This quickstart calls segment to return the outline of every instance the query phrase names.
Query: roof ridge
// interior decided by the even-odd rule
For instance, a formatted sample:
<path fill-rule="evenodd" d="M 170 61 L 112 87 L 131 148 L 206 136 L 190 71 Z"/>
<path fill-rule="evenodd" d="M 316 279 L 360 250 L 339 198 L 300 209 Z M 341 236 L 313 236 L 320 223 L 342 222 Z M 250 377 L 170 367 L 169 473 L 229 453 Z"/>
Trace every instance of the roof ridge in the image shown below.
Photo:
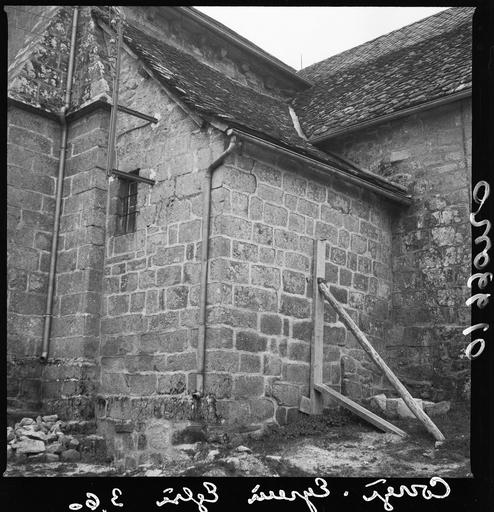
<path fill-rule="evenodd" d="M 179 47 L 173 45 L 156 37 L 153 35 L 146 32 L 143 26 L 141 29 L 134 21 L 130 22 L 126 19 L 125 24 L 134 30 L 139 32 L 159 45 L 161 44 L 175 51 L 175 52 L 184 53 L 200 65 L 205 66 L 214 72 L 222 75 L 226 79 L 238 86 L 247 88 L 254 93 L 273 100 L 278 101 L 287 105 L 287 107 L 290 105 L 289 100 L 276 95 L 272 95 L 268 93 L 254 88 L 248 84 L 243 83 L 217 69 L 213 66 L 209 65 L 208 62 L 197 58 L 197 56 L 187 48 Z"/>
<path fill-rule="evenodd" d="M 277 61 L 278 64 L 284 67 L 289 71 L 297 75 L 297 70 L 277 57 L 272 54 L 268 52 L 263 48 L 257 45 L 247 38 L 231 28 L 212 17 L 194 7 L 190 6 L 180 6 L 181 12 L 188 11 L 200 16 L 204 17 L 209 22 L 217 26 L 240 40 L 244 43 L 252 47 L 256 50 L 264 54 L 271 59 Z"/>
<path fill-rule="evenodd" d="M 462 28 L 466 21 L 463 22 L 451 28 L 451 29 L 438 34 L 433 34 L 429 38 L 416 42 L 409 46 L 405 47 L 396 47 L 388 53 L 379 55 L 370 61 L 376 65 L 381 61 L 385 61 L 391 58 L 396 58 L 401 53 L 409 53 L 410 51 L 415 49 L 420 50 L 422 45 L 429 44 L 433 41 L 444 37 L 454 32 L 462 32 Z M 328 75 L 314 83 L 313 88 L 317 87 L 326 86 L 329 80 L 334 80 L 339 74 L 351 74 L 355 68 L 361 66 L 361 62 L 353 62 L 347 66 L 349 67 L 340 68 L 335 70 L 334 73 Z M 299 96 L 304 95 L 301 92 Z M 431 80 L 428 78 L 422 78 L 424 79 Z M 296 99 L 294 97 L 292 101 Z"/>
<path fill-rule="evenodd" d="M 475 7 L 465 6 L 459 7 L 452 7 L 439 12 L 435 14 L 422 19 L 394 30 L 358 45 L 328 57 L 299 70 L 298 73 L 304 76 L 306 75 L 305 71 L 316 69 L 324 63 L 337 58 L 343 59 L 346 54 L 356 53 L 360 49 L 364 47 L 373 45 L 380 40 L 386 40 L 392 35 L 412 28 L 430 21 L 434 18 L 438 18 L 447 14 L 450 17 L 455 14 L 459 13 L 459 11 L 472 12 L 472 16 Z M 447 28 L 439 34 L 432 34 L 421 41 L 420 40 L 410 46 L 413 46 L 423 41 L 427 41 L 438 35 L 446 34 L 454 30 L 459 26 L 466 22 L 466 20 L 461 20 L 458 24 Z M 376 59 L 384 55 L 388 55 L 395 52 L 394 51 L 377 56 L 374 58 Z M 408 46 L 404 46 L 399 49 L 407 47 Z"/>

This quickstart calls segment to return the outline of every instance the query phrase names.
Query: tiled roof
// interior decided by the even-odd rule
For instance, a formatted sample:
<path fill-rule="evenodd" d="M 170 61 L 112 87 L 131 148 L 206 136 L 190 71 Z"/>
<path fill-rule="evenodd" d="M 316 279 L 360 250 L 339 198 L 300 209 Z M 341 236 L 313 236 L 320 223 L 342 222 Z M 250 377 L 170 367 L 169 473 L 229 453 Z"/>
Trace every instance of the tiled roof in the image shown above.
<path fill-rule="evenodd" d="M 452 94 L 471 86 L 471 22 L 474 9 L 469 7 L 449 9 L 306 68 L 299 72 L 315 84 L 312 88 L 297 95 L 294 101 L 294 106 L 306 135 L 310 138 L 324 135 L 341 128 L 356 125 L 362 122 Z"/>
<path fill-rule="evenodd" d="M 289 110 L 289 105 L 281 99 L 263 94 L 239 83 L 213 68 L 199 61 L 192 55 L 186 52 L 148 35 L 131 24 L 126 22 L 124 32 L 124 41 L 161 82 L 186 105 L 199 114 L 221 120 L 230 127 L 237 128 L 268 141 L 277 144 L 366 180 L 395 191 L 400 190 L 387 183 L 377 176 L 359 169 L 335 156 L 319 150 L 297 134 Z M 98 18 L 98 10 L 93 13 Z"/>

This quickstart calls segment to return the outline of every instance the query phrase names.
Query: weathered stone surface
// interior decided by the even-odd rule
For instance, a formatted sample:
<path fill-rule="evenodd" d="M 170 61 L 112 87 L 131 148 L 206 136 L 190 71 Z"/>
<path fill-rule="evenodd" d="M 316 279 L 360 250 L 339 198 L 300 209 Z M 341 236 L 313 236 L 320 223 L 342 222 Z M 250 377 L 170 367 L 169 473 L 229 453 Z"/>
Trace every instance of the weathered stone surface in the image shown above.
<path fill-rule="evenodd" d="M 277 401 L 280 405 L 291 406 L 298 406 L 300 398 L 300 387 L 289 383 L 279 382 L 275 382 L 272 387 L 272 395 Z"/>
<path fill-rule="evenodd" d="M 46 448 L 47 453 L 56 454 L 60 454 L 63 450 L 64 452 L 64 445 L 60 442 L 55 442 L 53 443 L 48 445 Z"/>
<path fill-rule="evenodd" d="M 431 417 L 443 415 L 449 412 L 451 405 L 451 401 L 443 401 L 436 403 L 426 402 L 425 400 L 424 405 L 424 411 Z"/>
<path fill-rule="evenodd" d="M 60 456 L 62 461 L 65 462 L 77 462 L 80 460 L 81 456 L 79 452 L 77 450 L 73 449 L 69 449 L 64 451 L 63 451 Z"/>
<path fill-rule="evenodd" d="M 29 439 L 25 439 L 18 442 L 16 442 L 14 447 L 17 454 L 32 454 L 41 453 L 45 451 L 45 443 L 40 440 Z"/>
<path fill-rule="evenodd" d="M 237 333 L 235 347 L 236 345 L 237 350 L 244 350 L 252 352 L 266 351 L 267 341 L 265 337 L 261 336 L 254 332 L 246 331 L 241 331 Z"/>

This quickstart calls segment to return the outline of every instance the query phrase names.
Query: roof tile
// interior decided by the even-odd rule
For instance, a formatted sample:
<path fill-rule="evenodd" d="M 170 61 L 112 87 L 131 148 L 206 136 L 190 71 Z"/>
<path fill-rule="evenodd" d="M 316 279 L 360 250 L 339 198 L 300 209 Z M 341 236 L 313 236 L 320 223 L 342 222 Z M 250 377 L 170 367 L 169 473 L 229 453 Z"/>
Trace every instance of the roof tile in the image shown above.
<path fill-rule="evenodd" d="M 298 94 L 293 103 L 303 129 L 309 138 L 328 134 L 335 130 L 355 125 L 365 121 L 455 93 L 471 86 L 471 19 L 474 8 L 452 8 L 330 58 L 304 69 L 300 72 L 315 83 L 312 88 Z"/>

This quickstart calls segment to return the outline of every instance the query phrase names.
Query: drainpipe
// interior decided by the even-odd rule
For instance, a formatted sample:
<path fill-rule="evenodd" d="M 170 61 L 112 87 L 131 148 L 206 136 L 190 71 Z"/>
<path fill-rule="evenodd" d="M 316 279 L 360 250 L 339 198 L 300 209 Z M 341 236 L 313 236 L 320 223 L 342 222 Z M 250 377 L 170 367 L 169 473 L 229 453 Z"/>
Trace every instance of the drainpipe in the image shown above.
<path fill-rule="evenodd" d="M 59 119 L 62 129 L 59 162 L 57 182 L 55 210 L 52 238 L 46 307 L 44 318 L 44 324 L 42 348 L 40 359 L 41 363 L 46 363 L 48 358 L 51 324 L 53 309 L 53 300 L 55 281 L 55 274 L 57 258 L 58 242 L 61 209 L 66 157 L 67 141 L 67 122 L 66 117 L 70 104 L 75 55 L 75 50 L 79 7 L 75 6 L 73 14 L 71 40 L 64 106 L 59 114 Z"/>
<path fill-rule="evenodd" d="M 202 395 L 204 391 L 206 342 L 205 344 L 206 324 L 207 281 L 208 269 L 209 232 L 210 224 L 211 196 L 211 187 L 213 171 L 223 163 L 226 157 L 232 153 L 239 145 L 235 136 L 232 136 L 226 150 L 215 160 L 209 165 L 206 171 L 203 183 L 203 205 L 202 228 L 201 257 L 200 293 L 199 312 L 199 327 L 197 352 L 198 356 L 198 364 L 196 393 Z"/>

